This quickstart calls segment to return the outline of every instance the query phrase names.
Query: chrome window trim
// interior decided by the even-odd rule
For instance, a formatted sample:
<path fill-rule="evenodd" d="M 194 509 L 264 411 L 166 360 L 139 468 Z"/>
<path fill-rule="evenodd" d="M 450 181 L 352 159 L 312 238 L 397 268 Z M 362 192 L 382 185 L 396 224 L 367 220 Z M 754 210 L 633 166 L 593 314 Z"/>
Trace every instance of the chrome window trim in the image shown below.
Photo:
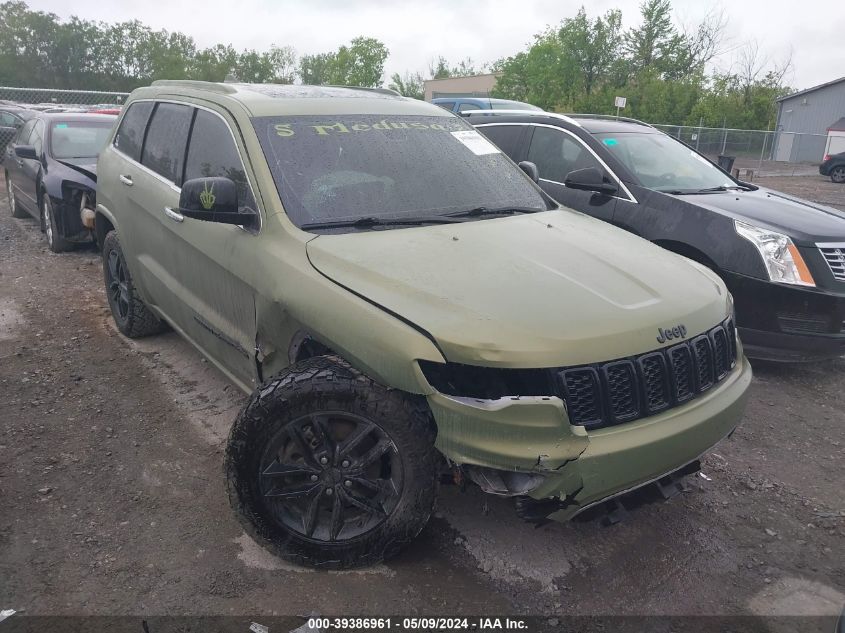
<path fill-rule="evenodd" d="M 474 125 L 474 127 L 505 126 L 520 126 L 543 127 L 559 131 L 570 136 L 590 153 L 616 182 L 627 197 L 613 196 L 609 196 L 617 199 L 622 200 L 636 204 L 640 203 L 627 187 L 615 173 L 600 156 L 581 139 L 577 135 L 570 131 L 553 125 L 538 123 L 502 122 L 496 123 L 492 122 Z M 540 177 L 540 180 L 562 186 L 566 183 Z M 567 119 L 569 118 L 562 115 L 557 116 Z"/>
<path fill-rule="evenodd" d="M 483 114 L 487 116 L 500 115 L 513 115 L 536 116 L 541 116 L 559 119 L 577 127 L 582 128 L 583 126 L 576 120 L 566 115 L 541 110 L 525 109 L 516 109 L 508 110 L 492 109 L 483 109 L 478 111 L 472 110 L 462 114 L 466 116 L 471 116 L 477 114 Z M 534 125 L 541 125 L 539 124 L 531 124 Z"/>
<path fill-rule="evenodd" d="M 181 194 L 181 187 L 126 154 L 114 145 L 114 139 L 131 104 L 143 102 L 150 102 L 157 103 L 162 102 L 191 107 L 209 112 L 220 118 L 229 132 L 232 139 L 239 159 L 244 170 L 250 192 L 256 204 L 259 208 L 257 214 L 259 221 L 259 226 L 253 230 L 249 230 L 239 225 L 232 225 L 246 232 L 258 235 L 263 227 L 263 219 L 264 211 L 261 203 L 255 193 L 256 189 L 246 169 L 246 164 L 233 131 L 227 120 L 218 112 L 211 108 L 185 101 L 179 101 L 174 99 L 152 98 L 144 98 L 131 101 L 124 107 L 122 116 L 114 128 L 113 134 L 109 142 L 111 148 L 136 166 L 168 185 L 174 191 Z M 186 150 L 190 147 L 190 139 L 189 135 Z M 152 113 L 147 122 L 147 129 L 152 117 Z M 144 141 L 146 141 L 146 128 Z M 193 126 L 190 131 L 193 132 Z"/>

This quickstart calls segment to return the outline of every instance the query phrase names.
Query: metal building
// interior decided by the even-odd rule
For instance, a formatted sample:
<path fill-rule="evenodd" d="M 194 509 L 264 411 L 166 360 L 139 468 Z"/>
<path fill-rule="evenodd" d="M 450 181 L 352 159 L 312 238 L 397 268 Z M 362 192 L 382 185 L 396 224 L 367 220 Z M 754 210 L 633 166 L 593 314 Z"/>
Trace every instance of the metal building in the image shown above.
<path fill-rule="evenodd" d="M 488 97 L 502 73 L 498 72 L 478 75 L 424 80 L 424 100 L 429 101 L 434 98 L 443 97 Z"/>
<path fill-rule="evenodd" d="M 773 159 L 779 161 L 820 163 L 823 158 L 827 141 L 827 131 L 840 119 L 845 116 L 845 76 L 832 81 L 782 97 L 778 99 L 777 133 L 773 153 Z"/>

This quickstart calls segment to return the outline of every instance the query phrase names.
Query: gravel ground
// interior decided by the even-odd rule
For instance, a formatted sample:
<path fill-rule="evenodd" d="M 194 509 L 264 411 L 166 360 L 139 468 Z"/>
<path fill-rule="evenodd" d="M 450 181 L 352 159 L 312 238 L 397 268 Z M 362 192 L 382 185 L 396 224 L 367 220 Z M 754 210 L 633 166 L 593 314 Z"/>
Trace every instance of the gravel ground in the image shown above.
<path fill-rule="evenodd" d="M 221 471 L 223 439 L 244 397 L 173 333 L 130 342 L 113 329 L 104 298 L 99 254 L 88 248 L 56 256 L 47 250 L 35 220 L 13 220 L 4 202 L 0 204 L 0 606 L 30 614 L 329 614 L 348 615 L 493 613 L 556 614 L 834 614 L 845 604 L 845 495 L 842 471 L 845 441 L 845 360 L 796 367 L 756 364 L 749 408 L 739 431 L 704 459 L 704 477 L 690 479 L 687 492 L 669 501 L 643 506 L 618 525 L 607 528 L 594 521 L 533 527 L 517 520 L 508 501 L 444 487 L 436 515 L 417 542 L 399 558 L 372 569 L 340 573 L 310 571 L 285 564 L 261 550 L 239 529 L 225 498 Z"/>
<path fill-rule="evenodd" d="M 762 177 L 755 179 L 754 183 L 760 186 L 785 192 L 817 203 L 827 205 L 845 211 L 845 184 L 834 183 L 828 178 L 817 174 L 802 176 L 778 176 Z"/>

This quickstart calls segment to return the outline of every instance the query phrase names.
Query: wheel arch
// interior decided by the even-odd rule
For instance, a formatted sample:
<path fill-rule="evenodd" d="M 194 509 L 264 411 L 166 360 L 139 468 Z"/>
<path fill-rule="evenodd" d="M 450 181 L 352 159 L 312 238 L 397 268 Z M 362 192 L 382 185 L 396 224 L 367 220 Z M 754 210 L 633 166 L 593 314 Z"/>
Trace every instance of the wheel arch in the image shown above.
<path fill-rule="evenodd" d="M 102 206 L 98 204 L 95 214 L 95 226 L 94 231 L 97 243 L 101 248 L 107 234 L 111 231 L 116 229 L 116 227 L 111 214 L 107 214 Z"/>

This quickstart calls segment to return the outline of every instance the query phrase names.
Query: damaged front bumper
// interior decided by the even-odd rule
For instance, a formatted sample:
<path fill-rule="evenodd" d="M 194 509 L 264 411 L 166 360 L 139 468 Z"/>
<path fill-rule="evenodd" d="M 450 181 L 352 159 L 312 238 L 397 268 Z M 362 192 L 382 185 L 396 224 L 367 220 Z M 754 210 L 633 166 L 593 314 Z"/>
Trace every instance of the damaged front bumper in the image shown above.
<path fill-rule="evenodd" d="M 489 491 L 501 494 L 525 494 L 537 500 L 558 499 L 561 505 L 548 518 L 564 521 L 595 504 L 651 482 L 692 462 L 734 430 L 742 418 L 752 369 L 741 354 L 736 365 L 717 387 L 684 404 L 655 415 L 632 422 L 591 431 L 570 424 L 563 401 L 557 397 L 522 397 L 481 400 L 448 396 L 438 393 L 427 397 L 438 427 L 437 447 L 451 462 L 468 467 L 474 479 Z"/>

